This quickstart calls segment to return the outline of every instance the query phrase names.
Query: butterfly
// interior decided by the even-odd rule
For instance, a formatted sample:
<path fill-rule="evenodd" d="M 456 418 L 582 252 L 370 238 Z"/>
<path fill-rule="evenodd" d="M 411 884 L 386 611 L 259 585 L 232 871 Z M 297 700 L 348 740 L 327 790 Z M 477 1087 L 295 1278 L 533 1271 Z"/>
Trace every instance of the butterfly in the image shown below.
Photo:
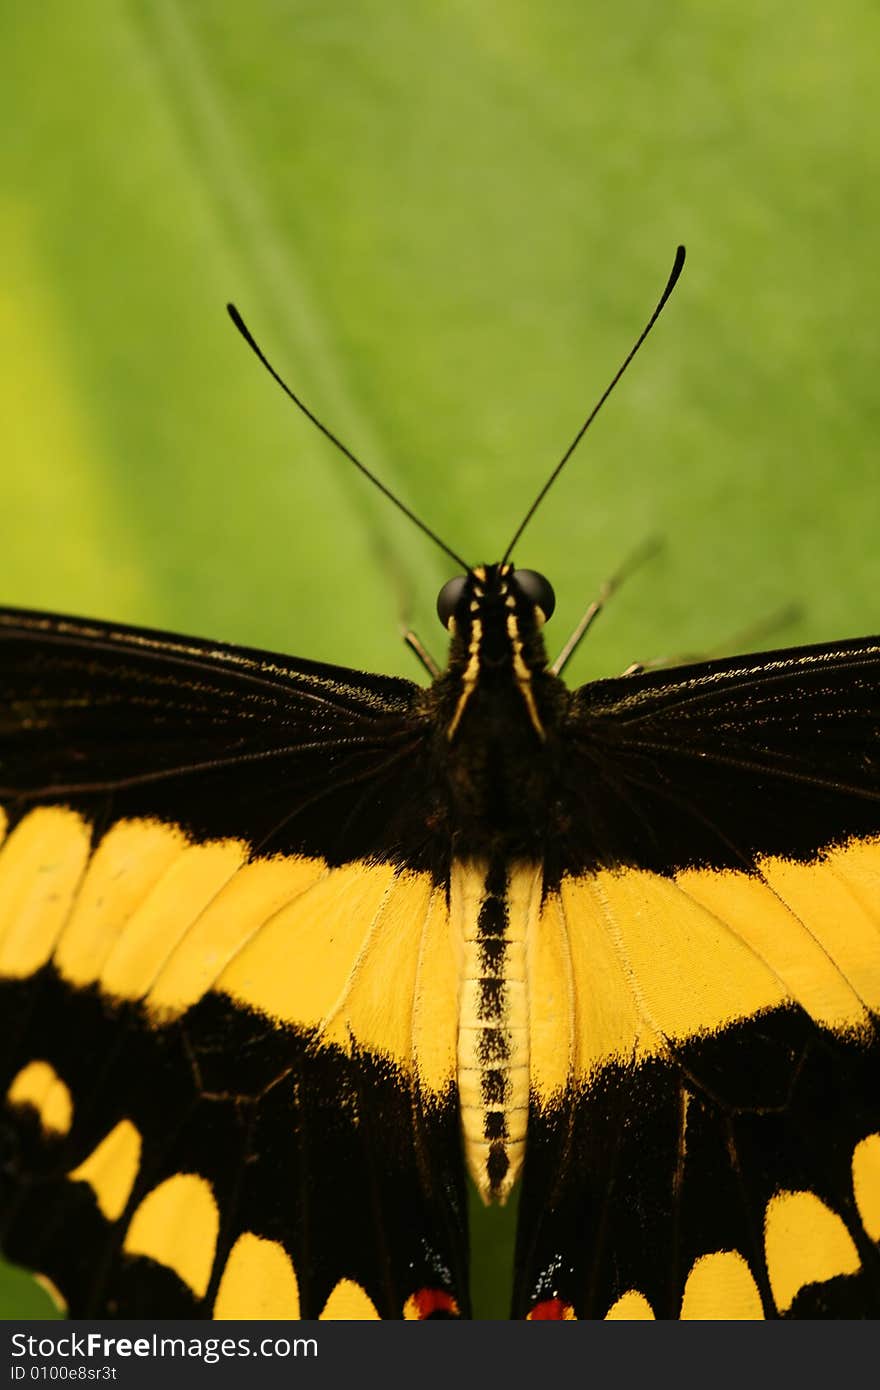
<path fill-rule="evenodd" d="M 543 642 L 555 601 L 549 580 L 509 558 L 526 522 L 498 564 L 467 565 L 440 590 L 437 613 L 450 638 L 448 665 L 428 685 L 156 632 L 15 610 L 0 611 L 0 1244 L 8 1258 L 39 1272 L 74 1317 L 415 1318 L 469 1316 L 467 1175 L 489 1203 L 521 1188 L 511 1316 L 536 1320 L 878 1316 L 880 1294 L 880 638 L 626 673 L 570 690 Z M 666 291 L 627 363 L 650 329 L 681 269 L 681 249 Z"/>

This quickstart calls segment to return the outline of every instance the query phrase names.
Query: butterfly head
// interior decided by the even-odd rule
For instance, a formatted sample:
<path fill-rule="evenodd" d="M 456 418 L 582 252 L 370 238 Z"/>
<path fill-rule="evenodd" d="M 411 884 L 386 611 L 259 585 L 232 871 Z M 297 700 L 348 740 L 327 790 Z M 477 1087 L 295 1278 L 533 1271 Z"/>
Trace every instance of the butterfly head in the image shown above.
<path fill-rule="evenodd" d="M 537 571 L 517 569 L 509 563 L 473 567 L 467 574 L 452 578 L 441 588 L 437 601 L 438 617 L 454 639 L 464 640 L 466 646 L 475 626 L 482 629 L 482 641 L 489 644 L 486 651 L 487 658 L 492 647 L 496 648 L 496 660 L 503 659 L 504 652 L 510 650 L 510 635 L 514 627 L 521 631 L 521 637 L 540 629 L 554 612 L 555 596 L 549 581 Z"/>
<path fill-rule="evenodd" d="M 546 654 L 541 630 L 555 608 L 554 590 L 544 576 L 532 570 L 515 569 L 511 563 L 503 563 L 476 567 L 448 581 L 438 594 L 437 615 L 452 637 L 448 674 L 461 688 L 446 734 L 452 740 L 468 703 L 479 686 L 503 686 L 519 692 L 529 720 L 541 738 L 544 730 L 533 698 L 532 677 L 546 668 Z"/>

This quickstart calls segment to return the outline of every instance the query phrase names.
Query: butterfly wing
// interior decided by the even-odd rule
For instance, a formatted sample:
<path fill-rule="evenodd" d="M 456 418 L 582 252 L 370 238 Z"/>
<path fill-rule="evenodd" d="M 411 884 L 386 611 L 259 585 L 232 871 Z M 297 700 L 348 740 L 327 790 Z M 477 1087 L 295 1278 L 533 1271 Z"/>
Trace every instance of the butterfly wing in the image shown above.
<path fill-rule="evenodd" d="M 444 886 L 426 787 L 426 726 L 419 687 L 404 682 L 143 631 L 8 611 L 0 615 L 0 797 L 5 835 L 0 853 L 0 1235 L 7 1257 L 41 1272 L 77 1316 L 351 1317 L 453 1315 L 467 1310 L 466 1218 L 454 1072 L 454 989 L 425 989 L 454 979 Z"/>
<path fill-rule="evenodd" d="M 518 1244 L 515 1314 L 536 1317 L 851 1317 L 880 1315 L 880 643 L 869 641 L 721 661 L 676 671 L 595 683 L 576 692 L 565 737 L 564 783 L 559 796 L 568 830 L 547 867 L 545 901 L 530 964 L 533 1021 L 532 1096 Z M 543 1017 L 569 1020 L 549 1047 Z"/>

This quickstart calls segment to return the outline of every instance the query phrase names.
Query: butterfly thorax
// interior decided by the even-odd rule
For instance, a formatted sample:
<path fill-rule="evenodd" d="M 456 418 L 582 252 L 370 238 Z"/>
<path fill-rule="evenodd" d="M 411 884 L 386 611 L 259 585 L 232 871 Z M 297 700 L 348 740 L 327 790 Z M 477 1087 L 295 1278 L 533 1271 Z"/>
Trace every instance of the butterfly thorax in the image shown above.
<path fill-rule="evenodd" d="M 553 787 L 558 786 L 559 750 L 558 732 L 569 703 L 569 692 L 560 679 L 549 670 L 542 632 L 544 613 L 515 581 L 512 565 L 479 566 L 467 575 L 448 625 L 452 635 L 447 671 L 436 680 L 427 697 L 436 732 L 434 749 L 438 800 L 445 804 L 452 854 L 491 859 L 499 856 L 540 860 L 552 825 Z"/>

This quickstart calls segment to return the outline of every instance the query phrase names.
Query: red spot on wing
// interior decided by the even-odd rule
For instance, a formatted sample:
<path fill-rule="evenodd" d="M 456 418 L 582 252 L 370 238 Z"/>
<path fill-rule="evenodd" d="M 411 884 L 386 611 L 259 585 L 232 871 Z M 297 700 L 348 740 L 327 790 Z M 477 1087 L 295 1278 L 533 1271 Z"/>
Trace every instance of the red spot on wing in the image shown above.
<path fill-rule="evenodd" d="M 573 1320 L 575 1316 L 572 1305 L 565 1303 L 562 1299 L 554 1298 L 537 1303 L 527 1315 L 527 1320 Z"/>
<path fill-rule="evenodd" d="M 456 1300 L 446 1290 L 440 1289 L 425 1288 L 417 1291 L 407 1299 L 404 1309 L 404 1318 L 408 1320 L 424 1320 L 430 1318 L 460 1318 L 460 1310 Z"/>

